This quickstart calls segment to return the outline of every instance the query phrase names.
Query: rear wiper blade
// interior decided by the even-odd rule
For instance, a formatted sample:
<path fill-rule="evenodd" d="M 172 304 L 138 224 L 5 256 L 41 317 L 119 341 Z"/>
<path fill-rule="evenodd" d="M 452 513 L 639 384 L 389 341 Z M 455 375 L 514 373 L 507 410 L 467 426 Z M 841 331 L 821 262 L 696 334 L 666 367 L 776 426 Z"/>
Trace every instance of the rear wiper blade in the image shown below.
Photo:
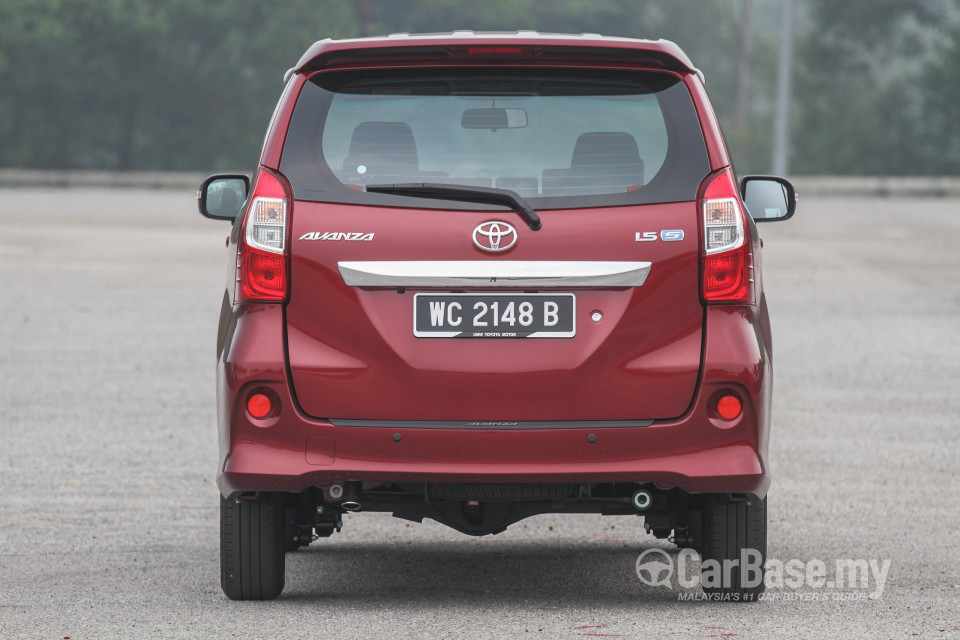
<path fill-rule="evenodd" d="M 498 204 L 508 206 L 519 213 L 529 225 L 530 229 L 535 231 L 540 229 L 542 225 L 539 217 L 532 207 L 518 194 L 512 190 L 484 187 L 478 187 L 463 185 L 432 183 L 404 183 L 400 184 L 389 184 L 367 185 L 365 190 L 369 192 L 392 194 L 405 196 L 438 199 L 443 199 L 486 204 Z"/>

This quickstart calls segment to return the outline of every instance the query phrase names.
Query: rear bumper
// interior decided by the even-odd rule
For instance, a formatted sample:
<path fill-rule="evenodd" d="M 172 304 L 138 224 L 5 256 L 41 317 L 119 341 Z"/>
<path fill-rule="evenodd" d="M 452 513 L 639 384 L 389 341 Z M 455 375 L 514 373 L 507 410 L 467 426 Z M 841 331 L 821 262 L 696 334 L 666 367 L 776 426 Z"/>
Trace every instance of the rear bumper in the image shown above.
<path fill-rule="evenodd" d="M 457 483 L 654 482 L 671 485 L 691 493 L 745 493 L 764 496 L 770 484 L 766 461 L 770 387 L 768 348 L 752 309 L 716 307 L 706 310 L 705 363 L 694 401 L 683 417 L 642 427 L 616 427 L 578 423 L 575 428 L 520 429 L 470 429 L 363 426 L 339 426 L 303 415 L 292 396 L 283 360 L 282 307 L 267 305 L 244 310 L 235 316 L 220 358 L 218 378 L 221 461 L 217 484 L 223 496 L 252 491 L 296 491 L 353 480 L 369 482 L 434 482 Z M 251 392 L 268 390 L 279 407 L 270 417 L 256 421 L 245 412 L 244 401 Z M 711 411 L 718 394 L 735 391 L 743 401 L 744 412 L 734 421 L 720 421 Z"/>
<path fill-rule="evenodd" d="M 769 480 L 757 451 L 745 443 L 686 453 L 624 459 L 610 452 L 619 443 L 637 438 L 599 432 L 594 444 L 587 444 L 587 432 L 552 434 L 554 441 L 545 440 L 546 445 L 574 437 L 584 445 L 574 444 L 567 451 L 580 453 L 578 461 L 547 462 L 530 457 L 507 462 L 501 454 L 484 460 L 444 461 L 426 460 L 426 453 L 454 447 L 473 448 L 475 452 L 484 449 L 480 442 L 463 436 L 489 437 L 510 447 L 519 444 L 525 434 L 458 433 L 450 434 L 403 434 L 400 443 L 393 443 L 393 432 L 379 429 L 368 437 L 388 444 L 393 451 L 390 461 L 329 456 L 334 450 L 338 439 L 324 435 L 324 452 L 319 456 L 309 450 L 282 449 L 252 442 L 239 443 L 227 459 L 224 470 L 218 477 L 219 490 L 226 496 L 244 491 L 279 491 L 298 492 L 312 486 L 324 486 L 349 480 L 376 482 L 436 482 L 465 483 L 654 482 L 676 486 L 690 493 L 725 492 L 765 495 Z M 353 434 L 344 434 L 338 442 L 357 442 Z M 424 448 L 421 435 L 430 435 L 431 442 Z M 325 457 L 329 464 L 317 465 L 315 461 Z M 550 438 L 551 434 L 537 433 L 537 438 Z"/>

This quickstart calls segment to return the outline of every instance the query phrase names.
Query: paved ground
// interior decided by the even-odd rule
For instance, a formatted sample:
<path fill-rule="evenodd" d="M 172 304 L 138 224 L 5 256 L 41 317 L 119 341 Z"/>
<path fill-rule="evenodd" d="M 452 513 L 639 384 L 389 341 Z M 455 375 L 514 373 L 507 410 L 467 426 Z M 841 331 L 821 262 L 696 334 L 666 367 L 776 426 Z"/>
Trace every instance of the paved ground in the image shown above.
<path fill-rule="evenodd" d="M 874 592 L 876 585 L 844 591 L 805 587 L 772 589 L 777 598 L 752 605 L 678 601 L 678 591 L 643 585 L 634 571 L 638 554 L 659 543 L 642 534 L 638 520 L 539 516 L 492 538 L 472 539 L 435 524 L 413 525 L 375 513 L 347 519 L 345 532 L 288 557 L 287 591 L 270 603 L 234 603 L 222 597 L 218 582 L 213 363 L 227 226 L 196 215 L 191 194 L 138 191 L 5 191 L 0 196 L 0 638 L 401 638 L 629 638 L 912 637 L 960 639 L 960 292 L 960 200 L 804 200 L 796 221 L 763 227 L 768 291 L 776 336 L 775 432 L 772 447 L 774 487 L 770 495 L 770 556 L 783 561 L 890 560 L 883 595 L 868 601 L 832 600 Z"/>

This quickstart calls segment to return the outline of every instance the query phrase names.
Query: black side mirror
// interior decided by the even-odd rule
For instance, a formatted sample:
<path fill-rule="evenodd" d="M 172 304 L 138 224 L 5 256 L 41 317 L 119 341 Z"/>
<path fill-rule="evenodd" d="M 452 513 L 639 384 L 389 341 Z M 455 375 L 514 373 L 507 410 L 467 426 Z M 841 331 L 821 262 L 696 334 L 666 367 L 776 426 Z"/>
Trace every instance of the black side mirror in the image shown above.
<path fill-rule="evenodd" d="M 788 219 L 794 215 L 797 202 L 797 194 L 792 184 L 784 178 L 767 176 L 747 176 L 741 182 L 741 193 L 744 204 L 751 216 L 756 222 L 779 221 Z"/>
<path fill-rule="evenodd" d="M 237 217 L 245 204 L 249 192 L 250 182 L 246 175 L 236 174 L 216 174 L 205 179 L 201 185 L 198 194 L 198 205 L 199 211 L 203 216 L 213 219 L 234 221 Z"/>

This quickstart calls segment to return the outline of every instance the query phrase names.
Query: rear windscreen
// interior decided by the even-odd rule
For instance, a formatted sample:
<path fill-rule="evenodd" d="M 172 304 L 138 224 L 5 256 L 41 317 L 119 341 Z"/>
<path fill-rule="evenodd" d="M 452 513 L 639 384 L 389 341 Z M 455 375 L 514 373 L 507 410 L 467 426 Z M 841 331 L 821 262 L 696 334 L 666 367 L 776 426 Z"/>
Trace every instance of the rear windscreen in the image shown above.
<path fill-rule="evenodd" d="M 286 137 L 280 169 L 292 184 L 295 199 L 393 206 L 483 209 L 484 205 L 365 192 L 366 185 L 429 183 L 508 189 L 528 200 L 535 209 L 571 208 L 693 200 L 710 168 L 700 126 L 690 96 L 677 76 L 653 72 L 555 69 L 420 69 L 316 73 L 305 85 L 298 99 Z"/>

